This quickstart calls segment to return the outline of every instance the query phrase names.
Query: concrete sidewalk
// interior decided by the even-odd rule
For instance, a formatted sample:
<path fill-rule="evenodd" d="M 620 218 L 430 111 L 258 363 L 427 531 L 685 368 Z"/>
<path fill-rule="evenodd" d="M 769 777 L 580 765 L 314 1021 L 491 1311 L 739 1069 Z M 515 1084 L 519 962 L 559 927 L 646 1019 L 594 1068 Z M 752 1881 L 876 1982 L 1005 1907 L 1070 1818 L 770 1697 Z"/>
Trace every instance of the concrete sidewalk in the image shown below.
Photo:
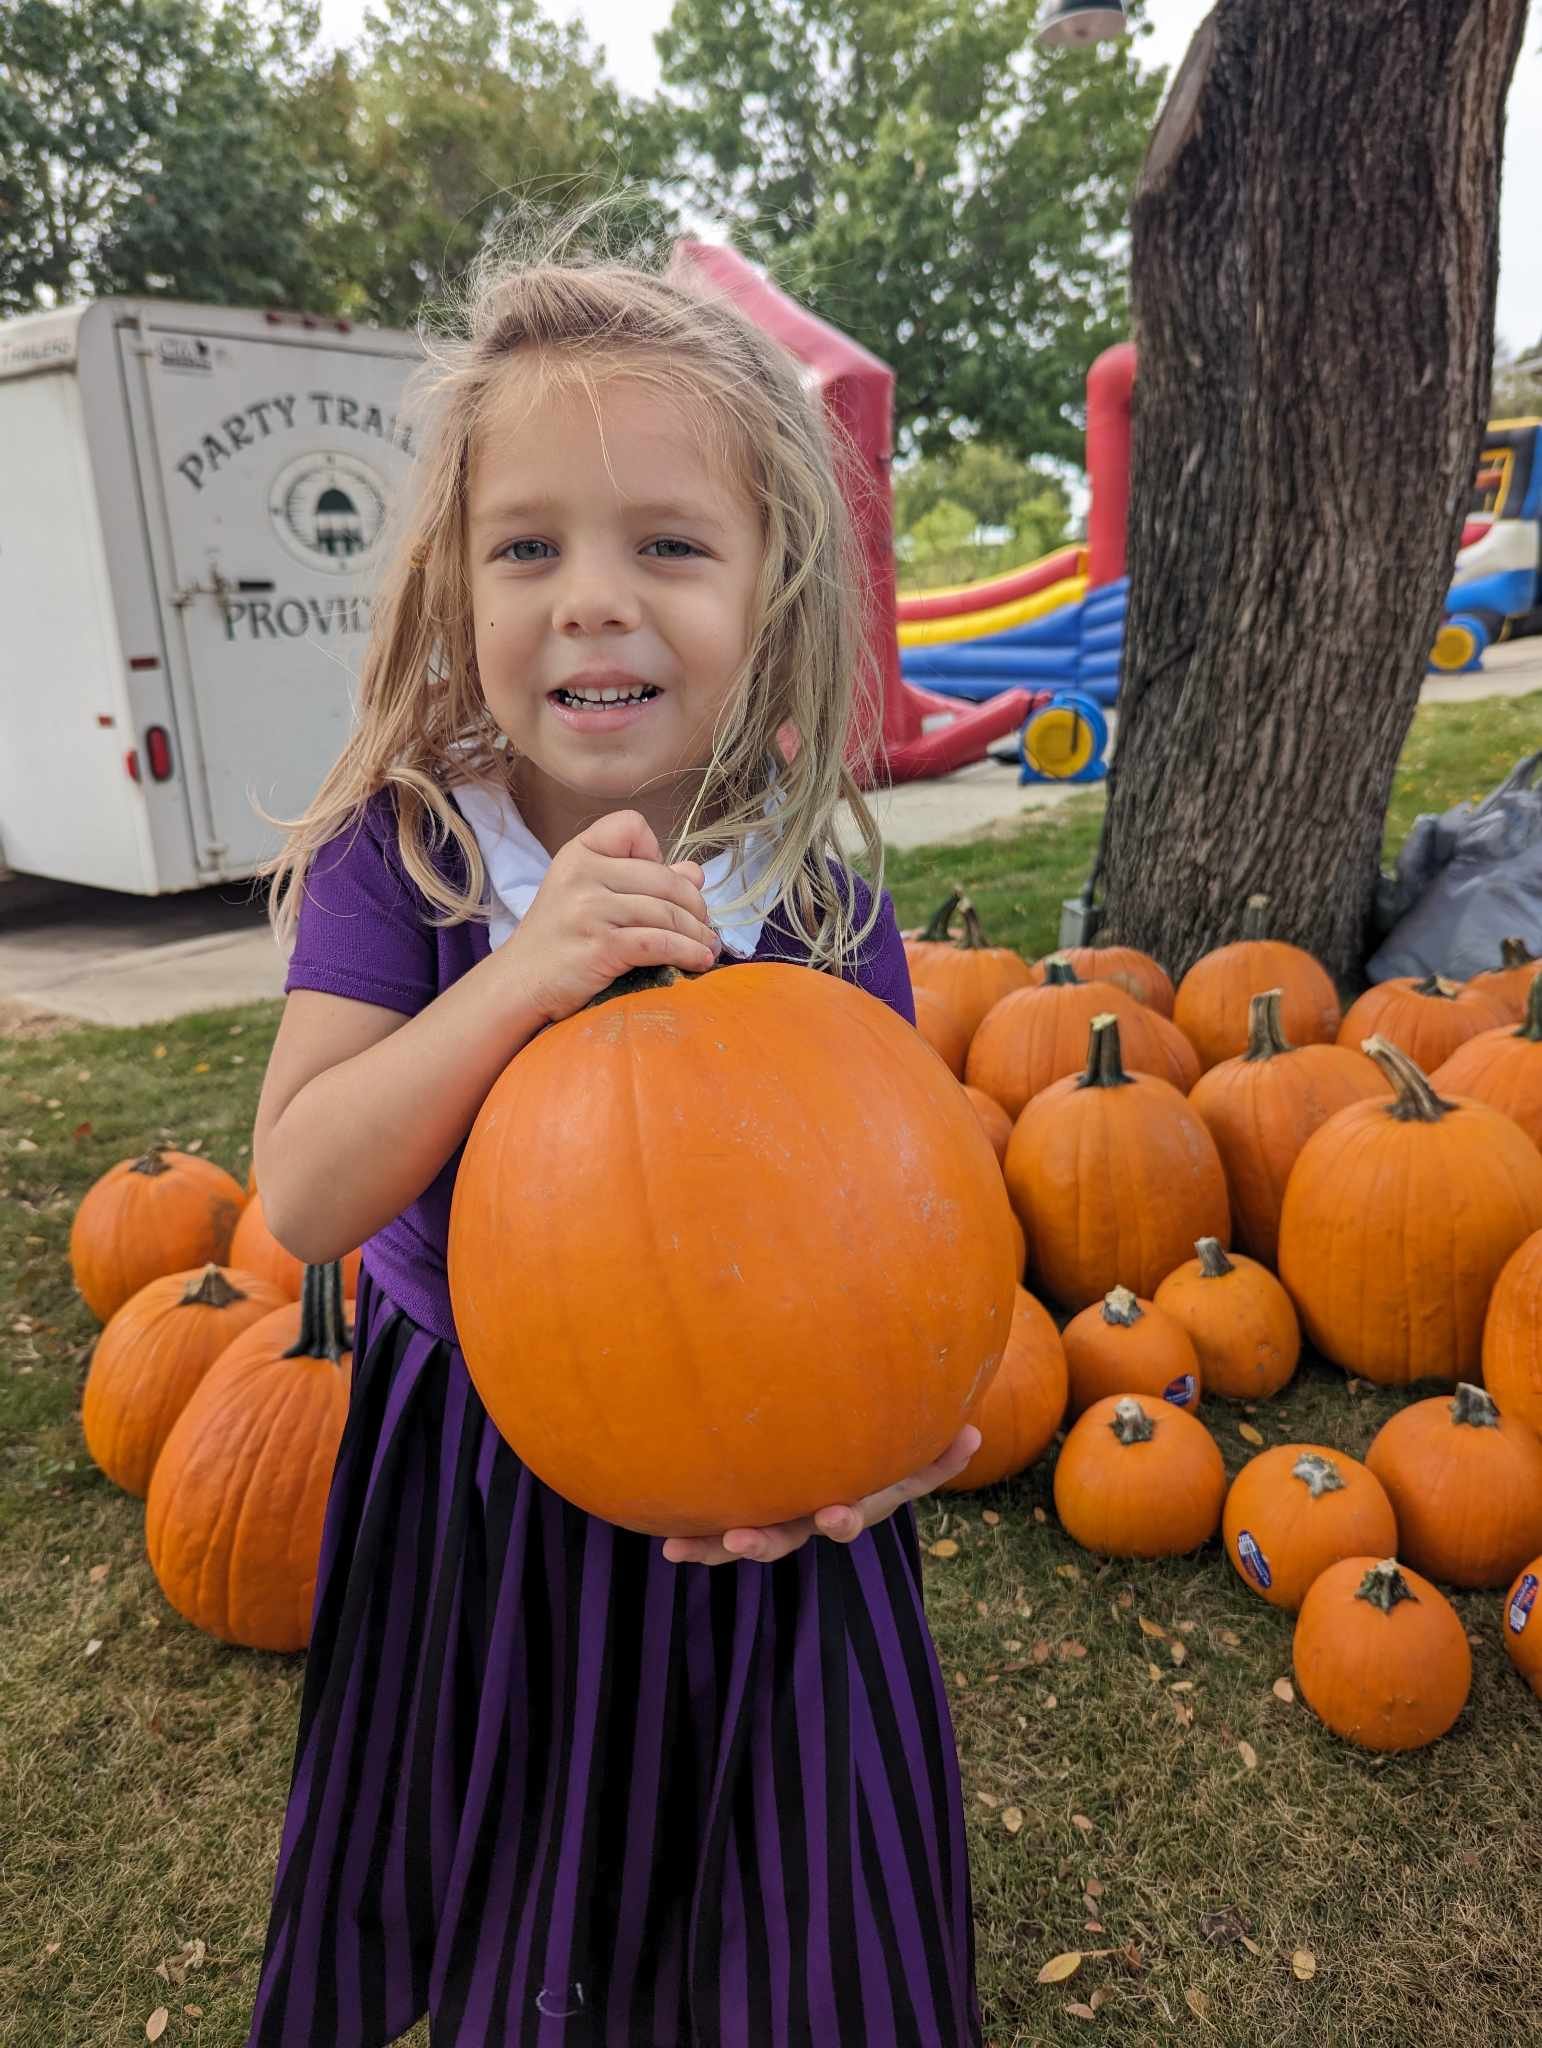
<path fill-rule="evenodd" d="M 0 1035 L 52 1032 L 73 1021 L 112 1026 L 134 1025 L 281 996 L 285 965 L 270 935 L 264 908 L 240 882 L 180 895 L 150 899 L 21 878 L 0 884 Z M 970 839 L 1086 792 L 1088 785 L 1018 785 L 1016 765 L 986 760 L 937 781 L 903 784 L 871 799 L 886 843 L 897 848 Z M 1470 701 L 1542 690 L 1542 640 L 1491 649 L 1484 674 L 1430 680 L 1422 694 L 1426 701 Z M 860 843 L 846 819 L 840 837 L 849 849 Z"/>

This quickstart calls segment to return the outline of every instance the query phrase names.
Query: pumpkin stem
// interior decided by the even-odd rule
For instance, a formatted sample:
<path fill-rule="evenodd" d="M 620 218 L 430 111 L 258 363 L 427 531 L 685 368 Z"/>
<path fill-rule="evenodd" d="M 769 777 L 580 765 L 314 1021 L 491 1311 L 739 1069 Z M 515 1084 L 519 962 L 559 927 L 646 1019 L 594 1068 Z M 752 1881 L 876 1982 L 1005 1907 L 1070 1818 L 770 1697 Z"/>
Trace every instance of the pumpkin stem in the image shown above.
<path fill-rule="evenodd" d="M 923 941 L 935 943 L 947 943 L 954 937 L 951 928 L 952 920 L 962 900 L 962 891 L 955 887 L 933 913 L 930 920 L 919 935 Z"/>
<path fill-rule="evenodd" d="M 1241 936 L 1248 940 L 1266 939 L 1269 935 L 1269 922 L 1268 915 L 1271 899 L 1265 894 L 1254 894 L 1247 898 L 1243 915 Z"/>
<path fill-rule="evenodd" d="M 327 1358 L 336 1366 L 352 1347 L 353 1333 L 345 1321 L 341 1265 L 338 1260 L 322 1265 L 306 1265 L 302 1285 L 300 1329 L 297 1344 L 282 1354 L 286 1358 Z"/>
<path fill-rule="evenodd" d="M 221 1308 L 249 1298 L 244 1292 L 231 1284 L 220 1267 L 211 1261 L 196 1279 L 192 1281 L 178 1303 L 179 1306 L 198 1304 Z"/>
<path fill-rule="evenodd" d="M 1072 962 L 1063 954 L 1058 953 L 1047 957 L 1043 964 L 1045 968 L 1045 985 L 1061 986 L 1070 985 L 1080 985 L 1080 979 Z"/>
<path fill-rule="evenodd" d="M 1395 1559 L 1388 1558 L 1373 1566 L 1366 1574 L 1355 1595 L 1387 1614 L 1402 1600 L 1415 1601 L 1416 1597 L 1403 1576 Z"/>
<path fill-rule="evenodd" d="M 1101 1013 L 1092 1019 L 1089 1038 L 1088 1065 L 1076 1083 L 1080 1087 L 1098 1086 L 1111 1087 L 1130 1084 L 1131 1076 L 1123 1070 L 1117 1017 L 1112 1013 Z"/>
<path fill-rule="evenodd" d="M 1249 1042 L 1243 1057 L 1249 1061 L 1263 1060 L 1283 1054 L 1294 1049 L 1284 1034 L 1281 1011 L 1283 992 L 1280 988 L 1252 995 L 1249 1012 Z"/>
<path fill-rule="evenodd" d="M 1109 1324 L 1127 1327 L 1133 1326 L 1144 1314 L 1134 1291 L 1122 1286 L 1116 1286 L 1105 1295 L 1101 1310 L 1103 1320 Z"/>
<path fill-rule="evenodd" d="M 1519 937 L 1506 937 L 1501 940 L 1501 970 L 1525 965 L 1535 957 L 1530 952 L 1525 940 Z"/>
<path fill-rule="evenodd" d="M 161 1147 L 151 1147 L 140 1157 L 134 1161 L 130 1170 L 148 1177 L 155 1177 L 173 1170 L 163 1157 Z"/>
<path fill-rule="evenodd" d="M 1454 1424 L 1498 1429 L 1500 1423 L 1500 1412 L 1491 1395 L 1485 1390 L 1470 1383 L 1459 1383 L 1449 1406 Z"/>
<path fill-rule="evenodd" d="M 963 950 L 979 950 L 988 948 L 990 943 L 982 927 L 977 913 L 971 900 L 966 895 L 959 898 L 958 911 L 963 923 L 963 933 L 955 942 Z"/>
<path fill-rule="evenodd" d="M 1223 1277 L 1236 1269 L 1215 1237 L 1203 1237 L 1194 1243 L 1200 1266 L 1200 1276 L 1209 1279 Z"/>
<path fill-rule="evenodd" d="M 1394 1100 L 1384 1106 L 1386 1114 L 1403 1121 L 1437 1122 L 1457 1106 L 1438 1095 L 1421 1069 L 1399 1048 L 1382 1035 L 1376 1034 L 1362 1042 L 1362 1050 L 1376 1062 L 1396 1090 Z"/>
<path fill-rule="evenodd" d="M 1150 1440 L 1155 1430 L 1155 1421 L 1134 1397 L 1126 1396 L 1118 1400 L 1109 1427 L 1121 1444 L 1129 1445 Z"/>
<path fill-rule="evenodd" d="M 1319 1498 L 1325 1493 L 1345 1489 L 1346 1483 L 1338 1469 L 1331 1460 L 1318 1453 L 1308 1451 L 1303 1453 L 1291 1468 L 1291 1476 L 1304 1482 L 1313 1500 Z"/>
<path fill-rule="evenodd" d="M 1435 973 L 1431 973 L 1415 984 L 1411 992 L 1423 996 L 1454 1000 L 1460 994 L 1460 985 Z"/>
<path fill-rule="evenodd" d="M 590 999 L 582 1008 L 598 1007 L 616 998 L 634 993 L 656 991 L 673 985 L 676 981 L 686 978 L 680 970 L 668 965 L 634 967 L 626 971 Z"/>
<path fill-rule="evenodd" d="M 1542 967 L 1529 982 L 1524 1020 L 1515 1035 L 1535 1043 L 1542 1042 Z"/>

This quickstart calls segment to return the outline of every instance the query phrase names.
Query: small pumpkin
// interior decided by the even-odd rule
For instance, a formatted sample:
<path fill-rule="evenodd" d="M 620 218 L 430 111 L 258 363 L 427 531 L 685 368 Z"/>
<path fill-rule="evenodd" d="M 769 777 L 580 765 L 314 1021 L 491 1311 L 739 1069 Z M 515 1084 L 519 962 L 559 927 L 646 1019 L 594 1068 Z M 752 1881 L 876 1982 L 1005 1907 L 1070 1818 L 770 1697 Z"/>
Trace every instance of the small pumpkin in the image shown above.
<path fill-rule="evenodd" d="M 1015 1125 L 1003 1169 L 1013 1206 L 1026 1227 L 1036 1290 L 1073 1311 L 1102 1299 L 1113 1286 L 1124 1285 L 1149 1300 L 1162 1279 L 1187 1256 L 1195 1237 L 1209 1235 L 1228 1243 L 1230 1223 L 1224 1173 L 1208 1128 L 1176 1088 L 1153 1076 L 1126 1072 L 1121 1055 L 1122 1019 L 1106 1012 L 1093 1020 L 1084 1072 L 1053 1083 L 1029 1103 Z"/>
<path fill-rule="evenodd" d="M 913 987 L 931 989 L 949 1005 L 971 1040 L 987 1012 L 1004 996 L 1027 985 L 1030 971 L 1028 964 L 1012 949 L 990 945 L 970 899 L 962 897 L 957 904 L 963 930 L 956 942 L 928 947 L 924 953 L 912 956 L 910 966 Z"/>
<path fill-rule="evenodd" d="M 985 1133 L 997 1155 L 998 1161 L 1004 1161 L 1014 1122 L 1000 1104 L 982 1090 L 966 1085 L 965 1092 Z"/>
<path fill-rule="evenodd" d="M 154 1465 L 176 1419 L 217 1357 L 251 1324 L 285 1305 L 286 1293 L 266 1281 L 210 1264 L 150 1281 L 110 1318 L 96 1343 L 83 1394 L 81 1419 L 86 1446 L 97 1466 L 121 1489 L 143 1498 Z"/>
<path fill-rule="evenodd" d="M 1171 1019 L 1175 992 L 1169 975 L 1153 957 L 1129 945 L 1067 947 L 1035 964 L 1032 970 L 1035 984 L 1043 983 L 1049 959 L 1065 960 L 1083 982 L 1101 981 L 1122 989 L 1140 1003 Z"/>
<path fill-rule="evenodd" d="M 1205 1070 L 1244 1052 L 1248 1044 L 1251 997 L 1260 989 L 1280 988 L 1283 1027 L 1292 1045 L 1333 1041 L 1339 1027 L 1340 1007 L 1335 987 L 1322 963 L 1302 948 L 1267 937 L 1269 898 L 1256 894 L 1246 901 L 1241 938 L 1201 956 L 1183 977 L 1175 996 L 1173 1019 L 1192 1044 Z"/>
<path fill-rule="evenodd" d="M 1062 1334 L 1068 1373 L 1068 1411 L 1074 1419 L 1099 1400 L 1122 1393 L 1144 1395 L 1190 1409 L 1199 1407 L 1203 1391 L 1201 1362 L 1188 1335 L 1181 1325 L 1148 1300 L 1142 1302 L 1129 1288 L 1115 1287 L 1099 1302 L 1085 1308 L 1068 1322 Z"/>
<path fill-rule="evenodd" d="M 1485 1315 L 1481 1353 L 1483 1382 L 1504 1414 L 1525 1422 L 1542 1436 L 1542 1230 L 1527 1238 L 1505 1263 L 1494 1286 Z"/>
<path fill-rule="evenodd" d="M 1386 1386 L 1425 1378 L 1470 1379 L 1478 1369 L 1485 1309 L 1498 1274 L 1513 1251 L 1542 1224 L 1542 1156 L 1514 1123 L 1483 1104 L 1440 1097 L 1411 1059 L 1379 1035 L 1364 1046 L 1396 1089 L 1392 1099 L 1362 1101 L 1337 1112 L 1306 1142 L 1287 1185 L 1280 1226 L 1279 1271 L 1312 1345 L 1348 1370 Z"/>
<path fill-rule="evenodd" d="M 1175 1056 L 1172 1041 L 1182 1039 L 1175 1027 L 1110 984 L 1081 982 L 1068 962 L 1058 957 L 1048 960 L 1043 983 L 1008 994 L 987 1013 L 970 1041 L 965 1077 L 968 1083 L 993 1097 L 1015 1119 L 1030 1100 L 1054 1082 L 1080 1071 L 1085 1062 L 1088 1030 L 1094 1017 L 1107 1012 L 1120 1016 L 1122 1055 L 1132 1070 L 1160 1075 L 1185 1093 L 1188 1080 L 1197 1077 L 1191 1048 Z"/>
<path fill-rule="evenodd" d="M 1009 1203 L 1008 1216 L 1015 1262 L 1014 1273 L 1014 1282 L 1020 1285 L 1028 1268 L 1028 1242 L 1026 1232 L 1020 1219 Z"/>
<path fill-rule="evenodd" d="M 291 1302 L 301 1298 L 305 1264 L 277 1241 L 267 1225 L 261 1194 L 253 1194 L 239 1218 L 231 1242 L 230 1263 L 280 1289 Z M 349 1252 L 342 1261 L 344 1291 L 351 1299 L 358 1291 L 362 1257 L 361 1248 Z"/>
<path fill-rule="evenodd" d="M 1024 1470 L 1044 1452 L 1060 1426 L 1066 1408 L 1067 1368 L 1061 1337 L 1049 1312 L 1023 1288 L 1017 1289 L 1010 1333 L 1000 1367 L 967 1419 L 981 1430 L 982 1443 L 966 1467 L 938 1491 L 959 1492 L 985 1488 Z"/>
<path fill-rule="evenodd" d="M 1365 1463 L 1385 1487 L 1397 1517 L 1401 1554 L 1433 1579 L 1466 1588 L 1498 1587 L 1508 1582 L 1526 1559 L 1542 1548 L 1542 1440 L 1526 1422 L 1502 1413 L 1487 1390 L 1462 1382 L 1454 1394 L 1414 1402 L 1389 1418 L 1369 1445 Z"/>
<path fill-rule="evenodd" d="M 1392 1753 L 1423 1747 L 1451 1729 L 1467 1701 L 1471 1683 L 1471 1654 L 1463 1624 L 1447 1597 L 1415 1570 L 1393 1559 L 1361 1554 L 1328 1566 L 1313 1582 L 1303 1598 L 1293 1637 L 1293 1664 L 1300 1695 L 1332 1732 L 1365 1748 Z"/>
<path fill-rule="evenodd" d="M 1243 1465 L 1229 1488 L 1223 1513 L 1223 1544 L 1241 1581 L 1271 1605 L 1292 1612 L 1298 1610 L 1309 1586 L 1325 1568 L 1347 1556 L 1392 1554 L 1398 1547 L 1398 1529 L 1393 1507 L 1381 1482 L 1363 1463 L 1332 1447 L 1293 1443 L 1264 1450 Z"/>
<path fill-rule="evenodd" d="M 1338 1043 L 1354 1048 L 1376 1033 L 1388 1038 L 1427 1072 L 1438 1067 L 1471 1037 L 1503 1026 L 1508 1021 L 1502 1005 L 1473 984 L 1463 985 L 1433 974 L 1422 977 L 1398 977 L 1371 987 L 1352 1003 L 1339 1028 Z"/>
<path fill-rule="evenodd" d="M 1250 1007 L 1247 1051 L 1210 1068 L 1193 1087 L 1189 1101 L 1204 1119 L 1216 1143 L 1226 1171 L 1235 1242 L 1242 1251 L 1272 1266 L 1277 1259 L 1279 1218 L 1289 1174 L 1307 1139 L 1336 1111 L 1358 1101 L 1391 1094 L 1390 1085 L 1365 1053 L 1334 1044 L 1291 1045 L 1284 1033 L 1279 988 L 1254 994 Z"/>
<path fill-rule="evenodd" d="M 1542 1699 L 1542 1614 L 1539 1610 L 1539 1588 L 1542 1584 L 1542 1555 L 1532 1559 L 1518 1574 L 1504 1597 L 1501 1632 L 1507 1653 L 1515 1667 L 1528 1682 L 1538 1697 Z"/>
<path fill-rule="evenodd" d="M 308 1642 L 326 1499 L 347 1412 L 352 1338 L 338 1263 L 306 1269 L 303 1296 L 251 1325 L 216 1359 L 172 1428 L 151 1475 L 146 1507 L 146 1536 L 151 1566 L 169 1602 L 193 1625 L 226 1642 L 275 1651 L 298 1651 Z"/>
<path fill-rule="evenodd" d="M 95 1181 L 77 1208 L 70 1232 L 69 1255 L 76 1286 L 98 1320 L 104 1323 L 150 1280 L 211 1263 L 228 1264 L 232 1236 L 245 1199 L 239 1181 L 209 1160 L 155 1145 L 139 1157 L 117 1163 Z"/>
<path fill-rule="evenodd" d="M 1222 1454 L 1204 1424 L 1190 1412 L 1162 1401 L 1122 1394 L 1105 1398 L 1086 1410 L 1069 1431 L 1056 1462 L 1053 1484 L 1056 1512 L 1067 1531 L 1082 1547 L 1105 1556 L 1152 1558 L 1183 1555 L 1209 1540 L 1220 1521 L 1226 1481 Z"/>
<path fill-rule="evenodd" d="M 962 1024 L 942 996 L 925 986 L 912 989 L 917 1029 L 939 1055 L 957 1079 L 963 1080 L 969 1040 Z"/>
<path fill-rule="evenodd" d="M 1525 941 L 1517 937 L 1506 937 L 1501 942 L 1501 961 L 1498 968 L 1484 971 L 1472 977 L 1469 985 L 1503 1007 L 1510 1022 L 1520 1023 L 1525 1015 L 1528 995 L 1542 967 L 1542 957 L 1532 955 Z"/>
<path fill-rule="evenodd" d="M 1207 1391 L 1232 1399 L 1263 1400 L 1278 1392 L 1293 1377 L 1300 1355 L 1300 1330 L 1295 1310 L 1284 1287 L 1264 1266 L 1239 1254 L 1230 1258 L 1212 1236 L 1196 1241 L 1196 1257 L 1176 1268 L 1158 1285 L 1153 1303 L 1184 1328 L 1194 1345 Z"/>
<path fill-rule="evenodd" d="M 943 951 L 950 950 L 957 941 L 951 923 L 962 899 L 962 892 L 955 888 L 932 914 L 926 925 L 916 931 L 902 933 L 903 947 L 914 978 L 916 963 L 932 950 Z"/>
<path fill-rule="evenodd" d="M 1510 1117 L 1542 1149 L 1542 970 L 1533 977 L 1524 1018 L 1518 1027 L 1509 1025 L 1476 1034 L 1459 1046 L 1431 1076 L 1432 1084 L 1439 1092 L 1470 1097 Z"/>

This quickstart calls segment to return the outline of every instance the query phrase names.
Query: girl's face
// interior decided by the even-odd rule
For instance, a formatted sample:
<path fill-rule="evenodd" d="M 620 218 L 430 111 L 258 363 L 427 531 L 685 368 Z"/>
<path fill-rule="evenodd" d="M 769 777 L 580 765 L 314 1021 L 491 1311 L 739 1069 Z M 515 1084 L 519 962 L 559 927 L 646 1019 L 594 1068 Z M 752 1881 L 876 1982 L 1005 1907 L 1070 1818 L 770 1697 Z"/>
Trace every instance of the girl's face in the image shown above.
<path fill-rule="evenodd" d="M 472 459 L 467 500 L 467 539 L 478 670 L 485 702 L 516 751 L 519 800 L 528 824 L 551 849 L 598 814 L 636 803 L 658 828 L 672 829 L 686 779 L 710 761 L 714 726 L 748 646 L 762 546 L 759 518 L 742 485 L 716 471 L 675 407 L 620 376 L 591 396 L 580 390 L 554 395 L 533 412 L 510 400 L 495 414 Z"/>

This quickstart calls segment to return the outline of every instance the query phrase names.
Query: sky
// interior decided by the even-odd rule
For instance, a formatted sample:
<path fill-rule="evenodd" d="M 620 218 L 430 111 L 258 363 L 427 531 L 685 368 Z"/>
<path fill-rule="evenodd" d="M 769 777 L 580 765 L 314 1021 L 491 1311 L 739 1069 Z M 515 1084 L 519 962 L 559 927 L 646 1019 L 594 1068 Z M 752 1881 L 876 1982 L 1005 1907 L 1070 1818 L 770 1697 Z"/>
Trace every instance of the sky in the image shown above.
<path fill-rule="evenodd" d="M 1497 312 L 1497 335 L 1513 349 L 1529 349 L 1542 340 L 1542 236 L 1536 231 L 1536 194 L 1542 193 L 1542 39 L 1531 25 L 1514 76 L 1508 108 L 1500 229 L 1500 273 Z M 546 11 L 559 19 L 580 21 L 590 41 L 605 52 L 605 69 L 622 89 L 637 97 L 649 97 L 660 85 L 652 37 L 667 23 L 673 0 L 545 0 Z M 1176 67 L 1196 28 L 1210 10 L 1211 0 L 1152 0 L 1153 32 L 1139 45 L 1143 64 Z M 368 0 L 320 0 L 324 38 L 339 45 L 353 41 L 361 25 Z"/>

